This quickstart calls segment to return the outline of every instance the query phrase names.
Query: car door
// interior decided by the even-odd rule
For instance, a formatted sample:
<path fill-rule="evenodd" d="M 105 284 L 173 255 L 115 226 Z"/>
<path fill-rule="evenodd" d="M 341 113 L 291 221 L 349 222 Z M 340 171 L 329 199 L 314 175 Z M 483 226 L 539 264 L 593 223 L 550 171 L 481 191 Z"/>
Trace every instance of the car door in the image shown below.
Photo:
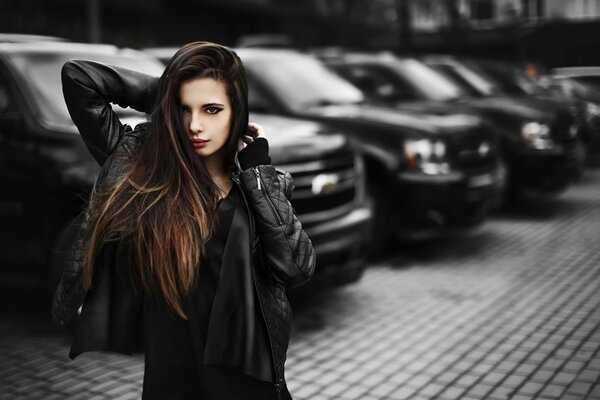
<path fill-rule="evenodd" d="M 35 162 L 35 147 L 32 133 L 27 128 L 26 114 L 22 107 L 24 103 L 19 101 L 17 88 L 7 71 L 0 64 L 0 258 L 3 262 L 0 266 L 0 275 L 4 276 L 11 272 L 27 273 L 27 266 L 44 258 L 39 245 L 39 230 L 34 228 L 31 222 L 40 216 L 36 211 L 45 200 L 39 196 L 40 190 L 39 168 Z"/>

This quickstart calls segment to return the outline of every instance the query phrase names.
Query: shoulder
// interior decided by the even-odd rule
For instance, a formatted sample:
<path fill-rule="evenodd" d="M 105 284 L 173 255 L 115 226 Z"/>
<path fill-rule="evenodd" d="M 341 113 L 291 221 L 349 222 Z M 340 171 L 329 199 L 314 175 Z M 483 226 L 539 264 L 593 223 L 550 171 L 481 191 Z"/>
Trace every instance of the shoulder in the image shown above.
<path fill-rule="evenodd" d="M 149 122 L 137 124 L 134 129 L 129 125 L 123 125 L 124 130 L 115 149 L 103 165 L 100 171 L 97 181 L 97 185 L 105 186 L 106 185 L 110 186 L 116 183 L 126 172 L 128 168 L 133 161 L 136 152 L 140 148 L 149 129 Z"/>
<path fill-rule="evenodd" d="M 275 171 L 279 180 L 282 191 L 288 199 L 290 198 L 292 193 L 294 189 L 293 178 L 290 173 L 277 168 L 276 167 Z"/>

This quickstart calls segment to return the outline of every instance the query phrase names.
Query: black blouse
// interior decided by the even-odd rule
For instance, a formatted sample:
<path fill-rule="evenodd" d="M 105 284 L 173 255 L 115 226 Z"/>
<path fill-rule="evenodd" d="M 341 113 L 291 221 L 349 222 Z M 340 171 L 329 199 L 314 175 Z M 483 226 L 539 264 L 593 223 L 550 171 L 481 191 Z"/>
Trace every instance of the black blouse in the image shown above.
<path fill-rule="evenodd" d="M 200 265 L 198 284 L 183 303 L 188 320 L 183 320 L 172 313 L 160 295 L 145 294 L 143 310 L 143 331 L 145 358 L 144 399 L 165 398 L 176 393 L 184 398 L 192 396 L 205 399 L 208 392 L 214 392 L 216 398 L 228 398 L 222 391 L 224 385 L 234 385 L 239 392 L 231 397 L 264 390 L 266 399 L 272 391 L 272 364 L 267 332 L 253 285 L 250 262 L 241 256 L 243 246 L 250 246 L 250 234 L 245 221 L 248 217 L 242 195 L 235 184 L 228 196 L 219 202 L 217 221 L 213 235 L 205 247 L 205 253 Z"/>

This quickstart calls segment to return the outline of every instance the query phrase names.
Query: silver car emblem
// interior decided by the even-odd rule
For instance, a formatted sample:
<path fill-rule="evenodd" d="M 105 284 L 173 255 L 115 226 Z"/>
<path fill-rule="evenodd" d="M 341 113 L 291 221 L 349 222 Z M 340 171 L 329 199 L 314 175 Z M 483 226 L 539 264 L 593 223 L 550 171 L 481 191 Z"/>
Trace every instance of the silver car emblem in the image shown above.
<path fill-rule="evenodd" d="M 313 178 L 311 190 L 314 195 L 317 195 L 334 191 L 339 181 L 339 174 L 319 174 Z"/>

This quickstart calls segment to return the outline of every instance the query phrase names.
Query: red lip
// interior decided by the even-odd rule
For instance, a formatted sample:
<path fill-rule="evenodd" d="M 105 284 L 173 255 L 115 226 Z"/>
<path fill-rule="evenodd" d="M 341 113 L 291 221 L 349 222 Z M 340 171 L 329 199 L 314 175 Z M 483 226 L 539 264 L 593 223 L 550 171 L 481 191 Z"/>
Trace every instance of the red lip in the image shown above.
<path fill-rule="evenodd" d="M 197 148 L 201 148 L 207 145 L 209 141 L 210 140 L 198 139 L 191 139 L 193 147 Z"/>

